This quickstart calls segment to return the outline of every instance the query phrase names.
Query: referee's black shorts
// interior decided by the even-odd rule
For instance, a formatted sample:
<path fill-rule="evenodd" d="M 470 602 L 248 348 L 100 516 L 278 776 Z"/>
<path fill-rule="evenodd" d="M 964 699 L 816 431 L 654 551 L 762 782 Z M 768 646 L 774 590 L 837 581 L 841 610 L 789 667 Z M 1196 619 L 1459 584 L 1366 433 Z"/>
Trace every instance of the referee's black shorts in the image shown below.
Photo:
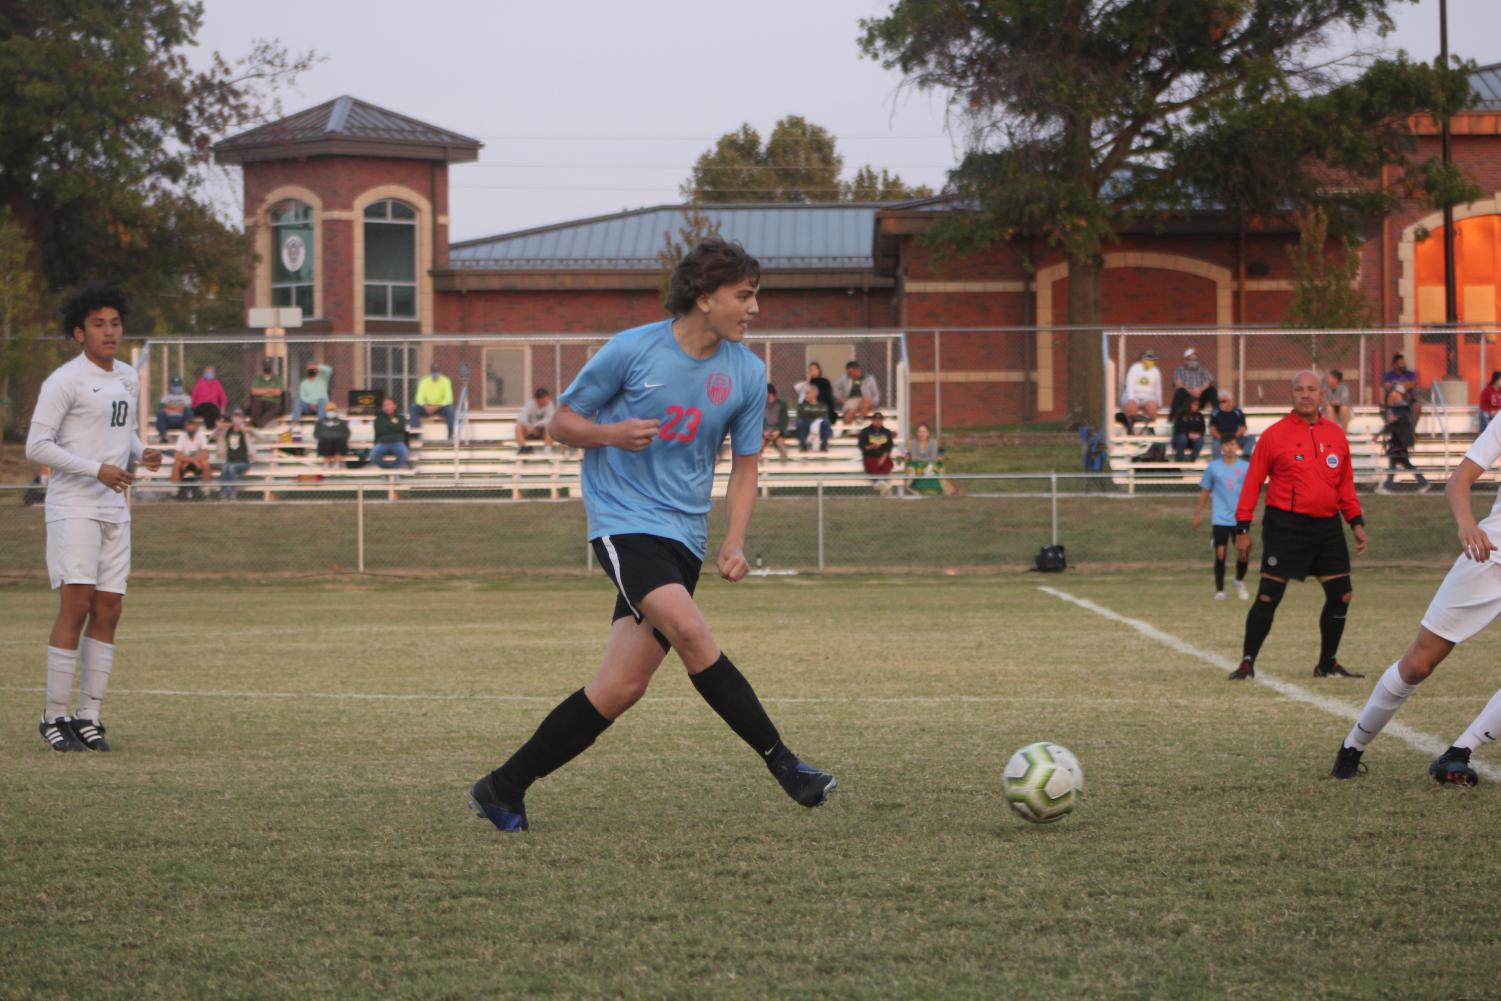
<path fill-rule="evenodd" d="M 1311 575 L 1317 578 L 1333 577 L 1351 573 L 1351 567 L 1348 549 L 1340 517 L 1316 518 L 1268 506 L 1265 510 L 1262 526 L 1262 550 L 1261 573 L 1285 579 L 1302 581 Z"/>
<path fill-rule="evenodd" d="M 595 553 L 605 572 L 616 586 L 618 592 L 611 623 L 629 615 L 638 623 L 644 621 L 639 604 L 645 596 L 663 585 L 680 584 L 693 595 L 703 562 L 687 546 L 676 540 L 650 534 L 632 533 L 617 535 L 604 535 L 590 541 Z M 654 634 L 664 650 L 670 650 L 670 643 L 660 631 L 654 630 Z"/>

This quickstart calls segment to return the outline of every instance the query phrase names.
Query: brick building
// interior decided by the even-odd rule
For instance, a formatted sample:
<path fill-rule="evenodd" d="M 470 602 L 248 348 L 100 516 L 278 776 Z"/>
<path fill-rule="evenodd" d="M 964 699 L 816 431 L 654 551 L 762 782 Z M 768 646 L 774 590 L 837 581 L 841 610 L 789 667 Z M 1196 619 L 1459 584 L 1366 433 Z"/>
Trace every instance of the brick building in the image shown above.
<path fill-rule="evenodd" d="M 478 159 L 481 142 L 345 96 L 225 140 L 214 148 L 219 161 L 243 166 L 246 228 L 255 250 L 246 307 L 300 306 L 304 331 L 362 335 L 560 334 L 611 331 L 660 317 L 658 250 L 684 222 L 678 206 L 659 206 L 449 244 L 448 168 Z M 823 330 L 894 328 L 909 331 L 914 417 L 928 417 L 936 396 L 933 327 L 1037 327 L 1037 332 L 945 335 L 941 345 L 944 418 L 948 424 L 982 424 L 1063 416 L 1065 332 L 1046 328 L 1068 324 L 1066 265 L 1050 247 L 1035 248 L 1036 273 L 1025 270 L 1017 247 L 940 257 L 921 239 L 950 204 L 940 198 L 900 204 L 703 206 L 725 236 L 742 241 L 763 262 L 762 328 Z M 1125 231 L 1105 255 L 1104 321 L 1109 325 L 1229 327 L 1279 324 L 1291 298 L 1291 272 L 1286 250 L 1297 234 L 1287 220 L 1267 222 L 1243 237 L 1221 213 L 1206 212 Z M 1361 250 L 1361 286 L 1379 323 L 1410 328 L 1395 338 L 1424 374 L 1443 371 L 1445 345 L 1415 328 L 1444 319 L 1440 216 L 1410 204 L 1393 213 Z M 1495 323 L 1501 303 L 1501 67 L 1483 67 L 1471 81 L 1480 99 L 1453 120 L 1453 159 L 1490 195 L 1455 212 L 1460 320 Z M 360 351 L 345 345 L 328 348 L 358 383 L 386 385 L 415 375 L 433 352 L 381 342 Z M 513 406 L 536 368 L 530 350 L 520 348 L 504 398 L 486 391 L 485 406 Z M 1215 333 L 1200 351 L 1223 380 L 1239 361 L 1231 333 Z M 1472 337 L 1459 346 L 1459 373 L 1479 387 L 1479 343 Z M 1416 119 L 1420 159 L 1439 153 L 1436 122 Z M 777 367 L 795 371 L 802 357 Z"/>

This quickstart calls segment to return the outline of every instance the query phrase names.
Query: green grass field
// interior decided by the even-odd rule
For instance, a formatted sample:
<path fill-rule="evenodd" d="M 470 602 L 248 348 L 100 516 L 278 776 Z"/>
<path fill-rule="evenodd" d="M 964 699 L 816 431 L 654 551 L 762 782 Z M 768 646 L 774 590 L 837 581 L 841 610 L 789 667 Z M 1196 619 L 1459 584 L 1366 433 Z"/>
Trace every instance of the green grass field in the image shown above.
<path fill-rule="evenodd" d="M 1337 785 L 1323 778 L 1348 721 L 1260 686 L 1227 686 L 1221 669 L 1037 589 L 1045 584 L 1149 623 L 1215 656 L 1236 657 L 1244 604 L 1210 602 L 1207 566 L 1202 572 L 706 581 L 700 595 L 720 640 L 763 695 L 793 748 L 839 775 L 840 789 L 823 809 L 798 809 L 696 695 L 672 658 L 645 700 L 581 758 L 531 791 L 532 833 L 504 837 L 463 809 L 466 786 L 508 754 L 551 706 L 593 674 L 612 597 L 606 582 L 537 577 L 505 583 L 355 581 L 247 585 L 144 582 L 131 590 L 106 717 L 116 749 L 111 755 L 56 755 L 36 735 L 52 594 L 30 582 L 0 587 L 0 746 L 0 999 L 628 997 L 653 998 L 1480 998 L 1498 996 L 1498 927 L 1490 919 L 1501 869 L 1494 842 L 1501 788 L 1437 789 L 1424 775 L 1429 755 L 1386 735 L 1371 748 L 1366 779 Z M 1050 738 L 1077 752 L 1089 782 L 1085 805 L 1057 826 L 1029 827 L 1005 809 L 998 772 L 1014 748 Z M 1438 578 L 1435 572 L 1363 573 L 1341 659 L 1376 673 L 1402 649 Z M 1460 732 L 1501 681 L 1484 642 L 1461 648 L 1398 719 L 1445 742 Z M 1292 587 L 1258 669 L 1356 710 L 1371 683 L 1312 680 L 1318 591 Z"/>

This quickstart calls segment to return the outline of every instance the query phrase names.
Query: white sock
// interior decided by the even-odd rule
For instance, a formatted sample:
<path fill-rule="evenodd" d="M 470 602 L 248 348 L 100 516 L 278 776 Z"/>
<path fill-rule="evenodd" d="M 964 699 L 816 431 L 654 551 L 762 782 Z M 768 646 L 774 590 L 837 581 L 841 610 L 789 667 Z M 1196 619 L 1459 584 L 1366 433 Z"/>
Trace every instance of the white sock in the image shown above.
<path fill-rule="evenodd" d="M 60 717 L 67 717 L 71 700 L 73 679 L 80 651 L 62 649 L 47 645 L 47 676 L 44 721 L 49 723 Z"/>
<path fill-rule="evenodd" d="M 1501 691 L 1498 691 L 1490 700 L 1486 706 L 1460 738 L 1455 742 L 1455 746 L 1474 750 L 1483 745 L 1494 742 L 1501 736 Z"/>
<path fill-rule="evenodd" d="M 1343 745 L 1363 751 L 1391 719 L 1409 696 L 1415 691 L 1417 686 L 1404 683 L 1400 676 L 1397 663 L 1393 663 L 1377 681 L 1369 698 Z"/>
<path fill-rule="evenodd" d="M 115 648 L 113 644 L 105 643 L 86 637 L 81 641 L 80 654 L 80 665 L 81 669 L 77 715 L 94 723 L 100 723 L 100 707 L 106 691 L 112 667 Z"/>

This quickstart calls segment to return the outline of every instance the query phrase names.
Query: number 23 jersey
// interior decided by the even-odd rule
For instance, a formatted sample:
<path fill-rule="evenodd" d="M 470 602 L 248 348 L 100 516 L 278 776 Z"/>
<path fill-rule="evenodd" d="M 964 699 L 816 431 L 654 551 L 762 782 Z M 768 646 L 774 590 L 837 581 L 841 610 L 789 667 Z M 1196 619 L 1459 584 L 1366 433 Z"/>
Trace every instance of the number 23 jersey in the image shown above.
<path fill-rule="evenodd" d="M 644 533 L 679 540 L 702 558 L 705 554 L 714 465 L 727 435 L 737 456 L 759 453 L 766 391 L 765 365 L 746 345 L 721 340 L 715 353 L 706 359 L 691 358 L 677 344 L 670 319 L 617 333 L 590 359 L 558 401 L 582 416 L 607 424 L 629 419 L 659 419 L 657 437 L 639 453 L 611 447 L 588 448 L 583 459 L 582 482 L 590 539 L 613 534 Z"/>
<path fill-rule="evenodd" d="M 81 354 L 58 368 L 42 383 L 28 437 L 28 454 L 32 452 L 34 443 L 53 446 L 45 508 L 47 522 L 77 517 L 117 523 L 130 522 L 130 512 L 125 494 L 114 492 L 96 478 L 103 463 L 126 469 L 141 450 L 137 433 L 140 380 L 133 367 L 116 359 L 110 372 L 98 367 Z"/>

